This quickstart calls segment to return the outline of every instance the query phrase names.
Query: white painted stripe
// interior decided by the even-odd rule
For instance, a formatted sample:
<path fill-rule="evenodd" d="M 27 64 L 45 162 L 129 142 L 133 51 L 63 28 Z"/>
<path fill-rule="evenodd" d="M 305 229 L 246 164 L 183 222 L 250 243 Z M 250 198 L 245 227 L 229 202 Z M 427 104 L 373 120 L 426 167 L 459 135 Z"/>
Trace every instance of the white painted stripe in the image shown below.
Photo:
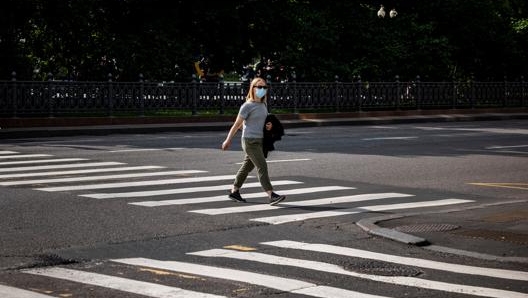
<path fill-rule="evenodd" d="M 149 207 L 165 206 L 170 205 L 182 205 L 204 203 L 223 201 L 229 200 L 225 194 L 220 196 L 216 196 L 196 198 L 182 199 L 165 200 L 157 201 L 151 201 L 133 202 L 128 204 Z M 281 194 L 286 195 L 306 194 L 311 193 L 327 191 L 347 190 L 356 188 L 351 187 L 333 186 L 322 186 L 324 187 L 301 188 L 285 190 L 280 191 Z M 245 199 L 258 198 L 267 198 L 267 194 L 263 192 L 256 193 L 244 193 L 243 196 Z"/>
<path fill-rule="evenodd" d="M 301 159 L 291 159 L 275 160 L 268 160 L 267 163 L 273 163 L 290 162 L 307 161 L 311 161 L 313 159 L 303 158 Z"/>
<path fill-rule="evenodd" d="M 15 155 L 0 155 L 0 159 L 10 159 L 23 158 L 27 158 L 44 157 L 48 157 L 53 155 L 45 154 L 17 154 Z"/>
<path fill-rule="evenodd" d="M 174 261 L 163 261 L 141 258 L 129 258 L 127 259 L 115 259 L 111 261 L 137 266 L 141 266 L 190 274 L 240 282 L 266 287 L 286 292 L 302 294 L 315 297 L 327 297 L 331 298 L 344 297 L 373 298 L 383 296 L 377 296 L 344 289 L 329 287 L 318 286 L 315 284 L 294 279 L 262 274 L 246 271 L 224 268 L 182 262 Z"/>
<path fill-rule="evenodd" d="M 152 297 L 177 297 L 184 298 L 188 297 L 192 298 L 199 297 L 209 298 L 225 297 L 210 294 L 186 290 L 180 288 L 167 286 L 158 284 L 100 274 L 69 269 L 56 267 L 51 268 L 24 270 L 24 273 L 54 278 L 111 289 Z"/>
<path fill-rule="evenodd" d="M 366 194 L 342 196 L 310 200 L 296 201 L 291 202 L 287 201 L 282 202 L 280 205 L 270 206 L 267 204 L 262 204 L 245 206 L 241 206 L 221 208 L 217 208 L 194 210 L 189 211 L 191 212 L 211 215 L 228 214 L 232 213 L 251 212 L 262 211 L 278 209 L 288 207 L 297 207 L 316 206 L 355 202 L 356 202 L 401 197 L 409 197 L 414 196 L 409 194 L 393 193 L 374 193 L 372 194 Z M 282 191 L 281 194 L 285 194 Z"/>
<path fill-rule="evenodd" d="M 57 183 L 70 182 L 91 181 L 102 180 L 121 179 L 126 178 L 149 177 L 157 176 L 191 174 L 195 172 L 193 171 L 171 171 L 149 172 L 136 173 L 113 175 L 94 176 L 74 177 L 57 178 L 49 179 L 21 180 L 15 181 L 0 182 L 0 185 L 7 186 L 19 185 L 40 184 Z"/>
<path fill-rule="evenodd" d="M 260 244 L 283 248 L 296 249 L 334 254 L 344 256 L 376 260 L 398 264 L 407 265 L 412 264 L 412 266 L 436 270 L 447 271 L 457 273 L 484 276 L 496 278 L 525 281 L 528 281 L 528 272 L 500 269 L 472 266 L 442 262 L 428 260 L 395 255 L 384 254 L 375 252 L 325 244 L 315 244 L 286 240 L 265 242 Z"/>
<path fill-rule="evenodd" d="M 313 200 L 309 200 L 294 202 L 286 202 L 282 203 L 283 205 L 300 207 L 309 206 L 329 205 L 334 204 L 356 202 L 358 202 L 374 200 L 392 198 L 398 198 L 411 197 L 415 196 L 411 194 L 395 193 L 371 193 L 367 194 L 363 194 L 342 196 L 336 197 L 317 199 Z"/>
<path fill-rule="evenodd" d="M 382 137 L 368 138 L 364 138 L 361 140 L 366 141 L 385 140 L 403 140 L 416 139 L 419 137 L 415 136 L 406 136 L 404 137 Z"/>
<path fill-rule="evenodd" d="M 372 125 L 374 126 L 369 126 L 369 128 L 378 129 L 400 129 L 400 127 L 384 125 Z"/>
<path fill-rule="evenodd" d="M 144 197 L 178 194 L 188 193 L 203 192 L 211 191 L 228 190 L 232 188 L 232 183 L 227 185 L 209 186 L 185 188 L 171 189 L 148 191 L 127 192 L 121 193 L 107 193 L 85 194 L 79 196 L 100 199 L 121 198 Z M 304 182 L 285 180 L 275 181 L 274 180 L 273 185 L 276 186 L 296 184 L 301 184 Z M 254 183 L 248 183 L 244 184 L 244 188 L 262 187 L 258 181 Z"/>
<path fill-rule="evenodd" d="M 488 149 L 502 149 L 517 148 L 521 148 L 528 147 L 528 145 L 515 145 L 513 146 L 490 146 L 485 148 Z"/>
<path fill-rule="evenodd" d="M 528 129 L 512 129 L 492 128 L 461 128 L 455 130 L 460 130 L 465 131 L 463 130 L 471 131 L 482 132 L 486 132 L 500 134 L 523 134 L 528 135 Z"/>
<path fill-rule="evenodd" d="M 275 216 L 258 218 L 250 219 L 252 221 L 262 222 L 275 225 L 287 223 L 292 222 L 301 221 L 309 219 L 339 216 L 365 212 L 358 208 L 353 210 L 353 211 L 349 209 L 345 209 L 341 211 L 323 211 L 308 213 Z"/>
<path fill-rule="evenodd" d="M 450 205 L 475 202 L 474 200 L 452 199 L 444 199 L 442 200 L 425 201 L 419 202 L 404 203 L 396 204 L 389 204 L 383 205 L 365 206 L 359 208 L 371 211 L 382 211 L 400 209 L 408 209 L 426 207 L 432 207 Z"/>
<path fill-rule="evenodd" d="M 0 162 L 0 166 L 14 165 L 27 164 L 48 163 L 64 162 L 79 161 L 83 161 L 88 159 L 80 158 L 63 158 L 61 159 L 46 159 L 32 160 L 18 161 L 4 162 Z"/>
<path fill-rule="evenodd" d="M 273 163 L 290 162 L 305 161 L 309 161 L 313 159 L 304 158 L 302 159 L 291 159 L 275 160 L 268 160 L 267 163 Z M 238 162 L 240 163 L 235 163 L 238 164 L 242 164 L 242 162 Z"/>
<path fill-rule="evenodd" d="M 500 153 L 504 153 L 521 154 L 528 154 L 528 152 L 519 151 L 509 150 L 495 150 L 493 151 L 489 151 L 491 152 Z"/>
<path fill-rule="evenodd" d="M 490 128 L 477 128 L 445 127 L 421 127 L 417 126 L 416 129 L 429 130 L 445 130 L 464 131 L 483 132 L 487 133 L 506 134 L 528 134 L 528 129 L 512 129 Z"/>
<path fill-rule="evenodd" d="M 113 153 L 136 152 L 151 151 L 157 151 L 176 150 L 182 150 L 185 148 L 137 148 L 135 149 L 125 149 L 108 151 L 108 152 Z"/>
<path fill-rule="evenodd" d="M 390 296 L 382 296 L 370 294 L 363 293 L 355 291 L 345 290 L 338 288 L 326 286 L 317 286 L 317 287 L 302 289 L 293 292 L 293 293 L 315 297 L 341 298 L 386 298 Z"/>
<path fill-rule="evenodd" d="M 229 200 L 226 193 L 225 195 L 205 197 L 198 198 L 178 199 L 165 200 L 155 201 L 149 201 L 131 202 L 127 204 L 145 207 L 155 207 L 175 205 L 184 205 L 191 204 L 208 203 L 213 202 L 224 201 Z M 260 195 L 264 197 L 266 195 Z"/>
<path fill-rule="evenodd" d="M 252 205 L 248 206 L 237 207 L 215 208 L 208 209 L 192 210 L 188 212 L 190 212 L 202 214 L 213 215 L 230 214 L 248 212 L 266 211 L 280 209 L 284 207 L 276 206 L 272 206 L 263 203 L 263 204 Z"/>
<path fill-rule="evenodd" d="M 370 211 L 381 211 L 427 207 L 431 207 L 465 203 L 475 202 L 471 200 L 445 199 L 446 200 L 429 201 L 410 203 L 406 203 L 382 205 L 364 206 L 360 207 L 337 210 L 323 211 L 317 212 L 296 214 L 276 216 L 251 219 L 249 220 L 254 221 L 263 222 L 271 224 L 279 224 L 310 219 L 355 214 Z"/>
<path fill-rule="evenodd" d="M 0 284 L 0 297 L 5 298 L 52 298 L 55 296 L 50 296 L 35 292 L 6 286 Z"/>
<path fill-rule="evenodd" d="M 138 181 L 113 183 L 95 184 L 81 185 L 77 185 L 57 187 L 51 187 L 37 188 L 36 190 L 51 192 L 61 191 L 84 190 L 104 189 L 111 188 L 135 187 L 142 186 L 165 185 L 170 184 L 193 183 L 197 182 L 216 181 L 234 179 L 232 175 L 220 175 L 218 176 L 210 176 L 200 177 L 184 178 L 166 179 L 160 180 Z"/>
<path fill-rule="evenodd" d="M 187 254 L 208 257 L 218 257 L 257 262 L 283 266 L 289 266 L 329 273 L 343 275 L 380 282 L 404 286 L 408 286 L 454 293 L 461 294 L 468 294 L 476 296 L 504 298 L 502 297 L 519 298 L 523 297 L 526 298 L 526 294 L 510 291 L 492 288 L 474 286 L 470 286 L 452 283 L 440 282 L 412 277 L 400 276 L 385 276 L 364 274 L 346 270 L 342 267 L 334 264 L 322 262 L 299 259 L 290 258 L 254 252 L 246 252 L 221 249 L 214 249 L 190 253 Z"/>
<path fill-rule="evenodd" d="M 7 172 L 26 171 L 43 170 L 54 169 L 77 168 L 95 167 L 104 166 L 109 166 L 122 165 L 125 163 L 117 162 L 94 162 L 90 163 L 80 163 L 70 164 L 58 165 L 36 166 L 21 167 L 7 168 L 0 168 L 0 172 Z"/>
<path fill-rule="evenodd" d="M 6 179 L 35 177 L 48 176 L 75 175 L 74 174 L 98 173 L 109 172 L 119 172 L 139 170 L 143 170 L 160 169 L 166 167 L 158 166 L 138 166 L 134 167 L 129 167 L 107 168 L 90 169 L 80 170 L 61 171 L 39 172 L 22 173 L 12 174 L 0 175 L 0 179 Z"/>
<path fill-rule="evenodd" d="M 0 155 L 9 154 L 18 154 L 19 152 L 12 151 L 2 150 L 4 151 L 0 151 Z"/>

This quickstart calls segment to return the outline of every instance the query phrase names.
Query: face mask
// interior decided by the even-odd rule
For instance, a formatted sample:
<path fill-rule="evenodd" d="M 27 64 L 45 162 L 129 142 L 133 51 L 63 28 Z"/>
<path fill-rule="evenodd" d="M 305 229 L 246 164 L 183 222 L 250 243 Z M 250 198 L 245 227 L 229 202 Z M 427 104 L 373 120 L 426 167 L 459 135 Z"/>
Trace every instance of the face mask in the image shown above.
<path fill-rule="evenodd" d="M 262 98 L 266 95 L 267 91 L 266 89 L 256 89 L 255 93 L 256 97 L 261 98 Z"/>

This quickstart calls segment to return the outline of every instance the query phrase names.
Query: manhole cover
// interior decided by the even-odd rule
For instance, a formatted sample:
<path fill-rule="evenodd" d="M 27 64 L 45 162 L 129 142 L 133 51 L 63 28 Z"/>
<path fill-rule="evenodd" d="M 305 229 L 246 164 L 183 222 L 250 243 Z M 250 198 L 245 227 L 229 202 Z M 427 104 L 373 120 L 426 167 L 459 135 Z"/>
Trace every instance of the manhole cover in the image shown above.
<path fill-rule="evenodd" d="M 412 277 L 417 276 L 423 273 L 423 272 L 416 268 L 405 266 L 401 266 L 393 264 L 383 262 L 375 261 L 365 261 L 367 262 L 362 262 L 346 264 L 344 267 L 347 270 L 360 273 L 367 274 L 386 276 L 408 276 Z"/>
<path fill-rule="evenodd" d="M 413 233 L 414 232 L 430 232 L 445 231 L 449 231 L 454 230 L 459 228 L 461 227 L 457 225 L 447 224 L 417 224 L 415 225 L 406 225 L 395 227 L 394 229 L 401 232 Z"/>

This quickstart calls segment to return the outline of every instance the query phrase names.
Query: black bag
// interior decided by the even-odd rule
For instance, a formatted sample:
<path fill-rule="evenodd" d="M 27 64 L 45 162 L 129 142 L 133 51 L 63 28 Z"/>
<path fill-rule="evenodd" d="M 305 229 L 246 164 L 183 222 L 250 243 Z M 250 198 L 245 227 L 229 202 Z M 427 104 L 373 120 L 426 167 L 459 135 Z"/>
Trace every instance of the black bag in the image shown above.
<path fill-rule="evenodd" d="M 282 124 L 276 116 L 270 113 L 266 118 L 265 124 L 263 130 L 264 134 L 263 143 L 263 149 L 264 155 L 267 159 L 269 152 L 275 150 L 274 143 L 277 141 L 281 140 L 284 135 L 284 129 Z M 269 131 L 267 128 L 267 123 L 271 123 L 271 128 Z"/>

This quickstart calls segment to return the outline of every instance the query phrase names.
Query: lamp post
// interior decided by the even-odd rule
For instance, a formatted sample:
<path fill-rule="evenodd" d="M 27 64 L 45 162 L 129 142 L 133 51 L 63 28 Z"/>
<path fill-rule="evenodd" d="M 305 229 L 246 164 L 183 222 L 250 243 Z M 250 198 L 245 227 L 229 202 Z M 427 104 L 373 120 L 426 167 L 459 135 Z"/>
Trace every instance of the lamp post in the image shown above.
<path fill-rule="evenodd" d="M 386 16 L 386 12 L 384 6 L 385 5 L 381 5 L 379 11 L 378 9 L 377 16 L 380 18 L 384 18 Z M 392 18 L 396 17 L 398 14 L 394 7 L 393 9 L 391 9 L 389 13 L 389 17 Z"/>

